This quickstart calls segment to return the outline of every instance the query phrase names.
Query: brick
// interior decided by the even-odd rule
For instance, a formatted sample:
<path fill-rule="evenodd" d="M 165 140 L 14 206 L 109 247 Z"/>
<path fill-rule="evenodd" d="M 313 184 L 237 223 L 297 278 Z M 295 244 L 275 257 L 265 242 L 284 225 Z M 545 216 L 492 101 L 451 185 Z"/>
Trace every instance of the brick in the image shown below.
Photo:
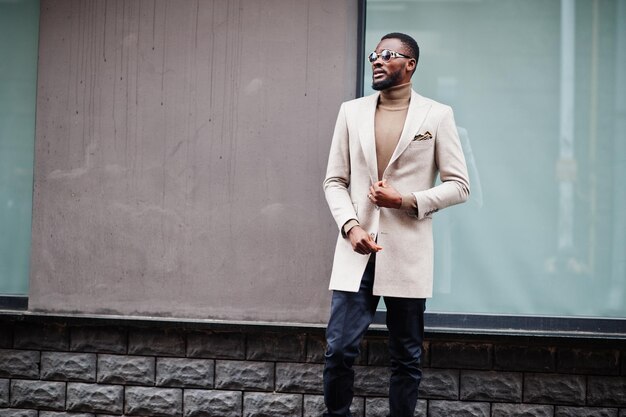
<path fill-rule="evenodd" d="M 436 368 L 452 368 L 475 369 L 490 369 L 492 365 L 492 346 L 488 344 L 451 343 L 430 343 L 430 366 Z"/>
<path fill-rule="evenodd" d="M 107 414 L 103 414 L 97 413 L 96 415 L 95 413 L 95 417 L 127 417 L 127 416 L 123 414 L 121 415 Z"/>
<path fill-rule="evenodd" d="M 12 407 L 49 409 L 54 410 L 63 410 L 65 407 L 65 391 L 66 387 L 64 382 L 30 381 L 32 380 L 12 380 L 11 385 L 11 399 L 10 403 Z"/>
<path fill-rule="evenodd" d="M 306 361 L 316 363 L 324 363 L 325 361 L 326 342 L 325 335 L 315 334 L 308 334 L 306 342 Z"/>
<path fill-rule="evenodd" d="M 444 370 L 431 368 L 427 368 L 423 370 L 422 380 L 419 389 L 419 398 L 458 400 L 459 394 L 460 372 L 459 370 Z"/>
<path fill-rule="evenodd" d="M 422 351 L 421 365 L 424 367 L 429 367 L 431 366 L 430 357 L 430 342 L 423 342 Z"/>
<path fill-rule="evenodd" d="M 389 407 L 388 398 L 366 398 L 365 403 L 366 401 L 366 410 L 365 417 L 369 417 L 388 416 L 390 412 Z"/>
<path fill-rule="evenodd" d="M 414 414 L 414 417 L 427 417 L 428 403 L 428 401 L 424 400 L 418 400 Z"/>
<path fill-rule="evenodd" d="M 0 377 L 23 378 L 39 378 L 40 351 L 31 351 L 7 349 L 0 349 Z"/>
<path fill-rule="evenodd" d="M 133 329 L 129 331 L 128 340 L 128 353 L 134 355 L 183 356 L 185 356 L 185 340 L 183 334 L 179 331 L 172 329 L 158 330 L 160 329 Z"/>
<path fill-rule="evenodd" d="M 589 377 L 588 382 L 588 388 L 587 397 L 588 405 L 610 407 L 626 407 L 626 377 L 614 377 L 609 376 L 605 377 Z"/>
<path fill-rule="evenodd" d="M 97 360 L 97 383 L 153 385 L 155 373 L 155 357 L 108 355 L 100 354 Z"/>
<path fill-rule="evenodd" d="M 91 413 L 76 413 L 66 412 L 46 411 L 42 411 L 39 413 L 39 417 L 95 417 L 95 415 Z"/>
<path fill-rule="evenodd" d="M 391 359 L 388 346 L 388 340 L 380 338 L 367 338 L 367 364 L 377 366 L 389 366 Z M 429 343 L 425 342 L 422 347 L 421 364 L 425 367 L 429 362 L 428 356 L 429 348 Z"/>
<path fill-rule="evenodd" d="M 505 345 L 496 345 L 494 348 L 494 368 L 498 370 L 510 370 L 532 372 L 552 372 L 556 370 L 556 348 L 546 347 L 517 346 Z"/>
<path fill-rule="evenodd" d="M 14 330 L 14 347 L 18 349 L 53 350 L 67 350 L 69 345 L 68 338 L 68 331 L 66 326 L 55 324 L 22 323 L 17 325 Z"/>
<path fill-rule="evenodd" d="M 9 379 L 0 379 L 0 407 L 8 407 L 9 405 L 9 389 L 10 383 Z"/>
<path fill-rule="evenodd" d="M 120 415 L 107 414 L 103 414 L 97 413 L 99 414 L 95 414 L 95 417 L 120 417 Z M 122 417 L 126 417 L 126 415 L 121 415 Z"/>
<path fill-rule="evenodd" d="M 315 335 L 307 335 L 306 348 L 306 362 L 325 363 L 326 341 L 325 336 Z M 367 363 L 368 342 L 365 339 L 360 343 L 359 354 L 353 363 L 356 365 Z"/>
<path fill-rule="evenodd" d="M 610 375 L 619 375 L 620 371 L 619 354 L 619 350 L 599 350 L 577 349 L 564 349 L 558 349 L 557 371 L 561 372 L 565 372 L 583 374 Z"/>
<path fill-rule="evenodd" d="M 127 353 L 127 335 L 125 330 L 113 327 L 77 327 L 70 330 L 70 350 L 75 351 L 103 353 L 114 353 L 123 354 Z"/>
<path fill-rule="evenodd" d="M 319 393 L 323 393 L 322 375 L 323 369 L 323 365 L 319 364 L 285 363 L 276 363 L 276 391 L 281 392 Z"/>
<path fill-rule="evenodd" d="M 280 333 L 254 333 L 248 335 L 246 358 L 249 360 L 289 361 L 298 362 L 303 362 L 305 358 L 306 335 L 297 333 Z"/>
<path fill-rule="evenodd" d="M 323 396 L 321 395 L 305 395 L 303 403 L 304 404 L 303 417 L 320 417 L 326 412 L 326 408 Z M 364 417 L 364 397 L 354 397 L 350 410 L 353 417 Z"/>
<path fill-rule="evenodd" d="M 554 417 L 554 407 L 551 405 L 519 404 L 493 403 L 492 408 L 492 417 Z"/>
<path fill-rule="evenodd" d="M 182 389 L 137 387 L 126 387 L 125 394 L 125 413 L 131 415 L 140 415 L 169 417 L 182 415 Z"/>
<path fill-rule="evenodd" d="M 303 417 L 317 417 L 322 416 L 326 412 L 326 408 L 323 395 L 304 395 L 303 402 Z"/>
<path fill-rule="evenodd" d="M 388 348 L 388 340 L 379 338 L 369 338 L 367 341 L 367 364 L 378 366 L 390 366 L 391 358 Z M 423 342 L 420 360 L 420 365 L 423 367 L 430 367 L 430 342 Z"/>
<path fill-rule="evenodd" d="M 179 387 L 213 388 L 215 360 L 205 359 L 170 358 L 157 358 L 156 373 L 156 386 Z"/>
<path fill-rule="evenodd" d="M 243 400 L 243 417 L 293 417 L 302 415 L 302 395 L 298 394 L 283 394 L 267 393 L 245 392 Z"/>
<path fill-rule="evenodd" d="M 461 371 L 461 384 L 460 399 L 466 401 L 489 401 L 522 402 L 522 397 L 523 378 L 521 373 L 505 372 L 479 371 Z"/>
<path fill-rule="evenodd" d="M 429 402 L 429 406 L 428 417 L 490 417 L 490 404 L 485 402 L 465 402 L 455 401 L 433 400 Z"/>
<path fill-rule="evenodd" d="M 208 358 L 239 359 L 245 359 L 245 337 L 242 333 L 234 332 L 198 332 L 187 335 L 187 357 Z"/>
<path fill-rule="evenodd" d="M 0 409 L 0 417 L 36 417 L 39 415 L 38 414 L 37 410 L 19 409 L 14 409 L 8 408 L 6 409 Z"/>
<path fill-rule="evenodd" d="M 353 416 L 354 417 L 365 417 L 365 398 L 363 397 L 353 397 L 353 400 L 351 405 L 350 410 Z"/>
<path fill-rule="evenodd" d="M 13 347 L 13 328 L 12 324 L 4 323 L 0 323 L 0 348 L 9 348 Z"/>
<path fill-rule="evenodd" d="M 558 406 L 556 409 L 555 417 L 618 417 L 618 409 L 614 408 L 601 408 L 579 407 L 571 407 Z"/>
<path fill-rule="evenodd" d="M 96 374 L 96 355 L 90 353 L 46 352 L 42 352 L 41 357 L 41 379 L 50 380 L 78 381 L 87 382 L 95 382 Z"/>
<path fill-rule="evenodd" d="M 359 355 L 355 358 L 354 363 L 354 365 L 366 365 L 367 363 L 368 342 L 365 338 L 361 343 L 359 347 Z"/>
<path fill-rule="evenodd" d="M 367 364 L 375 366 L 388 366 L 390 362 L 390 357 L 388 347 L 388 339 L 372 339 L 367 339 Z"/>
<path fill-rule="evenodd" d="M 274 386 L 274 363 L 269 362 L 235 361 L 217 360 L 215 367 L 215 387 L 221 389 L 261 390 L 266 391 L 273 390 Z"/>
<path fill-rule="evenodd" d="M 184 391 L 184 417 L 241 417 L 242 413 L 242 392 L 238 391 L 195 390 L 193 389 L 188 389 Z"/>
<path fill-rule="evenodd" d="M 529 374 L 525 376 L 524 389 L 524 402 L 530 403 L 551 404 L 585 404 L 585 398 L 586 385 L 584 376 L 551 374 Z"/>
<path fill-rule="evenodd" d="M 384 396 L 388 395 L 390 372 L 389 368 L 385 367 L 354 366 L 355 374 L 354 391 L 356 395 L 372 396 Z"/>
<path fill-rule="evenodd" d="M 68 383 L 67 390 L 67 409 L 71 411 L 76 411 L 98 413 L 104 413 L 121 414 L 123 410 L 124 392 L 124 387 L 117 385 L 108 385 L 77 383 Z"/>
<path fill-rule="evenodd" d="M 367 398 L 365 410 L 366 410 L 365 417 L 380 417 L 389 415 L 389 405 L 388 398 Z M 414 414 L 414 417 L 427 417 L 427 400 L 418 400 Z"/>

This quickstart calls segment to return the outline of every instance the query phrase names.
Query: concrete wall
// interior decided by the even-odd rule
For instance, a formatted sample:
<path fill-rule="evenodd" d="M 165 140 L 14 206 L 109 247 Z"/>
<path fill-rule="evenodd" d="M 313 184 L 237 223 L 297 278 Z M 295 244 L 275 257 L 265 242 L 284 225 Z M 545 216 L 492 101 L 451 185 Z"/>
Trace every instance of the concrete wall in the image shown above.
<path fill-rule="evenodd" d="M 328 308 L 327 285 L 336 229 L 324 200 L 321 186 L 338 104 L 354 97 L 357 61 L 357 0 L 242 0 L 94 1 L 46 0 L 41 3 L 32 254 L 29 306 L 33 311 L 165 316 L 240 320 L 324 322 Z"/>

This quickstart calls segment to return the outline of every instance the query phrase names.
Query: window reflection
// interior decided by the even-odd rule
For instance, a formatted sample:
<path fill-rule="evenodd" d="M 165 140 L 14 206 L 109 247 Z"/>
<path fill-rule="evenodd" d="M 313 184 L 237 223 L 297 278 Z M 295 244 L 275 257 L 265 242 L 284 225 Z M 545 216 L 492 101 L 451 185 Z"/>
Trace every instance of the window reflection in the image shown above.
<path fill-rule="evenodd" d="M 31 0 L 14 0 L 7 2 L 0 1 L 0 207 L 0 294 L 22 295 L 28 292 L 33 182 L 33 166 L 35 123 L 35 109 L 39 12 L 39 1 Z"/>
<path fill-rule="evenodd" d="M 470 203 L 447 209 L 435 215 L 436 265 L 435 296 L 429 303 L 429 311 L 528 315 L 614 317 L 626 318 L 626 173 L 626 14 L 626 1 L 555 0 L 540 2 L 510 0 L 454 1 L 436 2 L 367 0 L 366 51 L 372 50 L 381 36 L 390 31 L 408 32 L 419 41 L 422 54 L 412 86 L 420 93 L 453 106 L 472 181 Z M 364 92 L 370 94 L 370 69 L 366 66 Z"/>

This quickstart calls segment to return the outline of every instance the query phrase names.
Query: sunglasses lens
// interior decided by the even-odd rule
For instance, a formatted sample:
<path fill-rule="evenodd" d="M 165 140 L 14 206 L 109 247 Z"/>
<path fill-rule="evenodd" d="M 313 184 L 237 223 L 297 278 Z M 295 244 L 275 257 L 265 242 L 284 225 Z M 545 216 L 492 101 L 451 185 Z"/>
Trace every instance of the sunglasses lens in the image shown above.
<path fill-rule="evenodd" d="M 376 60 L 378 56 L 376 52 L 372 52 L 368 57 L 369 60 L 372 64 Z"/>
<path fill-rule="evenodd" d="M 388 50 L 383 50 L 380 55 L 382 60 L 386 62 L 390 60 L 391 56 L 391 52 Z"/>

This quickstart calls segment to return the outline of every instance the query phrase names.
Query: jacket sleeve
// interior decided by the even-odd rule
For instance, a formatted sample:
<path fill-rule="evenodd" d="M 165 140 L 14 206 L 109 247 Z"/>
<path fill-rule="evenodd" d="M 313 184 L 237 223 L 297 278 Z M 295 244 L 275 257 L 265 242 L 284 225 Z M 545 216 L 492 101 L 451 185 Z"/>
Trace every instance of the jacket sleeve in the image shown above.
<path fill-rule="evenodd" d="M 470 189 L 468 173 L 452 110 L 449 106 L 445 107 L 444 113 L 440 121 L 435 138 L 435 161 L 438 168 L 441 183 L 429 189 L 413 193 L 417 204 L 418 219 L 428 217 L 439 210 L 449 206 L 465 202 L 469 197 Z"/>
<path fill-rule="evenodd" d="M 349 136 L 345 112 L 345 103 L 340 108 L 335 127 L 329 155 L 326 175 L 323 185 L 325 196 L 331 212 L 343 236 L 345 237 L 343 227 L 345 223 L 352 219 L 358 219 L 355 208 L 352 203 L 348 189 L 350 185 L 350 176 L 351 172 L 350 163 L 350 155 Z"/>

